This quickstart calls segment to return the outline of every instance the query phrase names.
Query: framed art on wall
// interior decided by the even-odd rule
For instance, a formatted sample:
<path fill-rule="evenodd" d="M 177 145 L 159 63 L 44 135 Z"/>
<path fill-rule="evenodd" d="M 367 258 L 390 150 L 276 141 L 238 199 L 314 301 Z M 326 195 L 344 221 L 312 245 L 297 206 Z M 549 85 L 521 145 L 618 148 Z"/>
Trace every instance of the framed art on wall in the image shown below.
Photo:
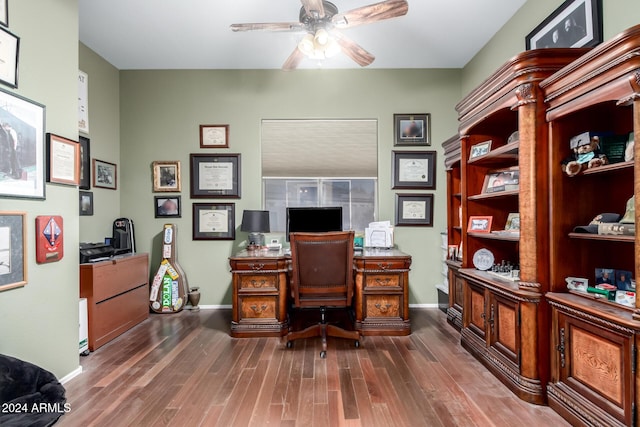
<path fill-rule="evenodd" d="M 27 285 L 27 265 L 26 232 L 26 212 L 6 212 L 0 212 L 0 291 Z"/>
<path fill-rule="evenodd" d="M 0 29 L 0 81 L 8 86 L 14 88 L 18 88 L 18 68 L 19 54 L 20 38 L 1 26 Z"/>
<path fill-rule="evenodd" d="M 396 194 L 396 204 L 395 208 L 396 226 L 433 226 L 433 213 L 434 209 L 433 202 L 433 194 Z"/>
<path fill-rule="evenodd" d="M 190 183 L 191 191 L 190 193 L 192 198 L 240 198 L 241 180 L 240 168 L 241 166 L 241 154 L 224 154 L 213 155 L 203 154 L 190 154 Z"/>
<path fill-rule="evenodd" d="M 88 77 L 87 73 L 79 70 L 78 81 L 78 130 L 87 134 L 89 133 L 89 126 L 88 103 Z"/>
<path fill-rule="evenodd" d="M 592 47 L 602 42 L 603 33 L 602 10 L 602 0 L 568 0 L 563 3 L 550 15 L 530 33 L 525 37 L 526 49 L 584 47 Z"/>
<path fill-rule="evenodd" d="M 192 220 L 193 226 L 193 240 L 235 240 L 235 203 L 193 203 L 193 216 Z"/>
<path fill-rule="evenodd" d="M 229 148 L 229 125 L 200 125 L 200 148 Z"/>
<path fill-rule="evenodd" d="M 79 216 L 90 216 L 94 214 L 93 209 L 93 193 L 89 191 L 79 191 Z"/>
<path fill-rule="evenodd" d="M 394 145 L 399 146 L 427 146 L 431 145 L 430 138 L 430 114 L 426 114 L 394 114 Z"/>
<path fill-rule="evenodd" d="M 97 187 L 110 189 L 117 190 L 117 165 L 112 163 L 106 162 L 101 160 L 93 159 L 93 187 Z"/>
<path fill-rule="evenodd" d="M 47 155 L 47 181 L 53 183 L 72 185 L 77 186 L 80 180 L 80 147 L 78 143 L 69 139 L 50 133 L 46 133 Z"/>
<path fill-rule="evenodd" d="M 0 0 L 0 25 L 2 25 L 6 27 L 8 27 L 9 22 L 8 7 L 8 0 Z"/>
<path fill-rule="evenodd" d="M 0 122 L 3 126 L 0 130 L 0 196 L 33 198 L 38 199 L 45 199 L 45 135 L 44 131 L 45 115 L 45 106 L 0 88 Z"/>
<path fill-rule="evenodd" d="M 85 190 L 89 190 L 91 186 L 91 177 L 90 154 L 90 139 L 83 136 L 79 136 L 80 158 L 80 175 L 79 188 Z"/>
<path fill-rule="evenodd" d="M 435 185 L 436 151 L 393 151 L 392 167 L 393 189 L 436 189 Z"/>
<path fill-rule="evenodd" d="M 181 192 L 181 178 L 180 161 L 154 161 L 152 165 L 153 171 L 153 192 Z"/>
<path fill-rule="evenodd" d="M 155 218 L 165 218 L 169 217 L 174 218 L 181 218 L 181 196 L 154 196 Z"/>

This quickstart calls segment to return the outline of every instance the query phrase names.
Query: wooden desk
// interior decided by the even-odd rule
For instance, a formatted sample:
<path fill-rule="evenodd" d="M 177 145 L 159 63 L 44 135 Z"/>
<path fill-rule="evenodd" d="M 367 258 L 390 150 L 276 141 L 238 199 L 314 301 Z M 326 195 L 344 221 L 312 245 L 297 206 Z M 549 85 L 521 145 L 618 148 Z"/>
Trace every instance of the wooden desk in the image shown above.
<path fill-rule="evenodd" d="M 231 326 L 231 337 L 285 336 L 288 331 L 287 305 L 288 293 L 288 274 L 290 267 L 290 257 L 283 252 L 262 250 L 249 252 L 245 250 L 229 258 L 232 276 L 233 296 L 233 310 Z M 354 306 L 355 310 L 355 327 L 364 335 L 410 335 L 410 323 L 408 305 L 408 274 L 411 263 L 411 256 L 395 249 L 384 250 L 367 249 L 354 257 L 355 290 Z"/>

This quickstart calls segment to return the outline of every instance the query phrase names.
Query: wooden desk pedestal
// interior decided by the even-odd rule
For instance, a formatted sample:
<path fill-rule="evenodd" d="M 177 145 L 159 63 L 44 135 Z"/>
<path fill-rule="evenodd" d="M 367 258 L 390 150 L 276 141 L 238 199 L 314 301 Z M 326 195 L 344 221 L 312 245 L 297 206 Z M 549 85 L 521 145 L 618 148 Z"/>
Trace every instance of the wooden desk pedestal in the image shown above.
<path fill-rule="evenodd" d="M 93 351 L 149 317 L 148 253 L 119 256 L 106 261 L 92 263 L 80 264 L 80 298 L 87 298 L 89 350 Z"/>
<path fill-rule="evenodd" d="M 233 310 L 231 326 L 231 337 L 242 337 L 285 336 L 289 330 L 287 312 L 289 257 L 282 252 L 260 250 L 258 251 L 243 251 L 230 258 L 233 292 Z M 408 306 L 408 274 L 412 257 L 397 250 L 389 250 L 366 250 L 354 258 L 355 289 L 354 303 L 356 316 L 355 327 L 364 335 L 410 335 L 410 324 Z"/>

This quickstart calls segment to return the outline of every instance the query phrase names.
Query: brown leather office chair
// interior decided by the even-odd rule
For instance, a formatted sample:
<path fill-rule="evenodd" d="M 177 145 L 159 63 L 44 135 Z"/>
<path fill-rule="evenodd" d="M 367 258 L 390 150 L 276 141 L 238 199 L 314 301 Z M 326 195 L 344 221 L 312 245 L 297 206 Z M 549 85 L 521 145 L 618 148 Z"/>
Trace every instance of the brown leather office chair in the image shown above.
<path fill-rule="evenodd" d="M 293 340 L 318 336 L 322 337 L 322 350 L 320 354 L 321 359 L 326 356 L 327 344 L 327 336 L 346 338 L 355 340 L 355 347 L 359 346 L 360 335 L 358 331 L 345 329 L 326 323 L 325 315 L 327 307 L 338 307 L 350 310 L 354 293 L 353 248 L 354 232 L 349 230 L 344 232 L 310 233 L 290 233 L 290 241 L 292 266 L 291 283 L 291 294 L 294 308 L 301 309 L 313 307 L 320 308 L 321 319 L 319 323 L 299 331 L 290 331 L 287 336 L 287 347 L 291 347 Z"/>

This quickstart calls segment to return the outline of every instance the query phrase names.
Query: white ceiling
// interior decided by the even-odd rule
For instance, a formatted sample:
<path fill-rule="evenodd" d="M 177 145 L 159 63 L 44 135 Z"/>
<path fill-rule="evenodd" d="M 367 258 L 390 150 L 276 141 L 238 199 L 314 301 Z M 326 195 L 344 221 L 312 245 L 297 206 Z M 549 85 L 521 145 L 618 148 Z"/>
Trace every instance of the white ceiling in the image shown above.
<path fill-rule="evenodd" d="M 298 0 L 79 0 L 79 40 L 119 69 L 279 69 L 302 37 L 301 33 L 265 32 L 232 32 L 228 26 L 233 23 L 272 22 L 297 22 L 301 4 Z M 408 15 L 342 31 L 343 33 L 374 55 L 376 59 L 368 68 L 462 68 L 514 14 L 527 0 L 409 0 Z M 298 68 L 361 68 L 343 54 L 320 63 L 305 58 Z M 341 13 L 381 0 L 332 0 Z"/>

